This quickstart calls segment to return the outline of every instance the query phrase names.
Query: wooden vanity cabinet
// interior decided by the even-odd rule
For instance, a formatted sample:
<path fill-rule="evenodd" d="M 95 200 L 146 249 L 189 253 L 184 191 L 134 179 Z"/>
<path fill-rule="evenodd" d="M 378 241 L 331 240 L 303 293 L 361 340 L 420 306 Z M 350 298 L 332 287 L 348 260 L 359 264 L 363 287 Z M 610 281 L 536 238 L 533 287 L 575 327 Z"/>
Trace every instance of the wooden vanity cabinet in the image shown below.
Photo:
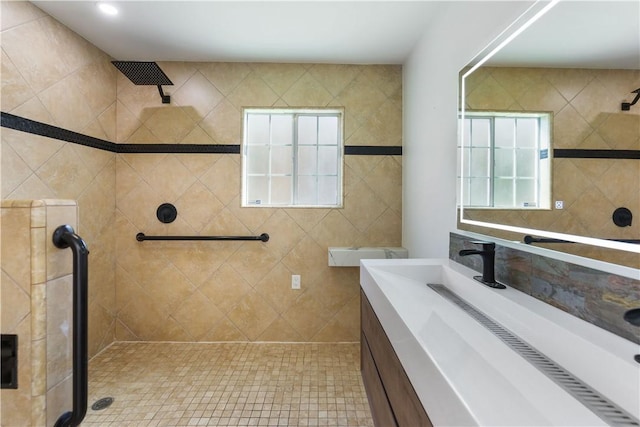
<path fill-rule="evenodd" d="M 385 332 L 382 327 L 365 294 L 361 291 L 361 373 L 368 398 L 375 426 L 380 427 L 433 427 Z"/>

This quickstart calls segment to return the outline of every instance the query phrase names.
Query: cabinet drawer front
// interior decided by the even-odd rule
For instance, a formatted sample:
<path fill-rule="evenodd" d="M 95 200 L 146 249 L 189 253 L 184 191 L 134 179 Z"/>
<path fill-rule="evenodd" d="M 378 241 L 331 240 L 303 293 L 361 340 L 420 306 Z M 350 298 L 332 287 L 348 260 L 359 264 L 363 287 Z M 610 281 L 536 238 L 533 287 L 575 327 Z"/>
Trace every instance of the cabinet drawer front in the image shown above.
<path fill-rule="evenodd" d="M 363 380 L 375 426 L 386 427 L 398 427 L 393 412 L 381 381 L 364 334 L 361 334 L 361 367 Z"/>
<path fill-rule="evenodd" d="M 386 394 L 388 398 L 398 426 L 403 427 L 431 427 L 432 425 L 416 393 L 378 319 L 364 293 L 361 290 L 361 311 L 362 331 L 376 367 Z"/>

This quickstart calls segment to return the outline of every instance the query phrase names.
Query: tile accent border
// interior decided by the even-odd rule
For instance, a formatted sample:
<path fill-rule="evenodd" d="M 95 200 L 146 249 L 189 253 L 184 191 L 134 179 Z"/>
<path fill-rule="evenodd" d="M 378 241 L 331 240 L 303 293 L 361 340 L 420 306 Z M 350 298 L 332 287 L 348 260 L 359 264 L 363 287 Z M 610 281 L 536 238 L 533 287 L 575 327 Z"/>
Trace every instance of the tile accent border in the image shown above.
<path fill-rule="evenodd" d="M 347 155 L 402 155 L 402 146 L 344 146 L 344 154 Z"/>
<path fill-rule="evenodd" d="M 210 154 L 214 153 L 219 154 L 240 154 L 240 145 L 206 144 L 208 145 L 198 144 L 113 144 L 115 148 L 114 152 L 119 153 L 146 154 L 144 153 L 169 153 L 173 154 L 178 153 Z"/>
<path fill-rule="evenodd" d="M 224 145 L 210 144 L 206 145 L 190 144 L 118 144 L 51 125 L 3 112 L 0 112 L 1 126 L 24 132 L 38 135 L 106 151 L 116 153 L 228 153 L 235 154 L 240 153 L 240 145 Z"/>
<path fill-rule="evenodd" d="M 640 281 L 585 267 L 552 258 L 498 245 L 496 245 L 496 279 L 501 282 L 577 317 L 633 342 L 640 344 L 640 336 L 637 329 L 623 320 L 624 311 L 637 307 L 640 300 Z M 459 257 L 458 251 L 475 247 L 466 236 L 450 233 L 449 258 L 477 271 L 482 271 L 481 257 Z"/>
<path fill-rule="evenodd" d="M 28 133 L 51 138 L 106 151 L 116 153 L 140 154 L 149 153 L 162 153 L 173 154 L 177 153 L 228 154 L 240 154 L 240 144 L 119 144 L 86 135 L 55 126 L 7 113 L 0 112 L 0 126 Z M 344 155 L 402 155 L 402 146 L 344 146 Z"/>
<path fill-rule="evenodd" d="M 97 138 L 89 136 L 51 125 L 29 119 L 3 112 L 0 112 L 0 126 L 28 133 L 51 138 L 72 143 L 108 151 L 115 152 L 115 144 L 111 142 Z"/>
<path fill-rule="evenodd" d="M 594 158 L 601 159 L 640 159 L 640 150 L 618 150 L 596 149 L 554 149 L 554 158 L 590 159 Z"/>

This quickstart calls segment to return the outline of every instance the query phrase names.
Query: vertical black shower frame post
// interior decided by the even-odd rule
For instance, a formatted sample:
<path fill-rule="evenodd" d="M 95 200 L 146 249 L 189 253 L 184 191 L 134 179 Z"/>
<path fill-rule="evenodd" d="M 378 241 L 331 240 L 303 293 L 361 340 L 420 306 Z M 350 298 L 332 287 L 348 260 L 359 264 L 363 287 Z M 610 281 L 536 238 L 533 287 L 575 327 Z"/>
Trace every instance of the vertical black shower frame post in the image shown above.
<path fill-rule="evenodd" d="M 73 367 L 72 385 L 73 389 L 73 404 L 72 411 L 62 414 L 55 423 L 54 427 L 78 427 L 86 415 L 88 398 L 88 257 L 89 251 L 83 239 L 79 237 L 70 225 L 61 225 L 54 231 L 53 242 L 55 246 L 62 249 L 70 247 L 73 255 Z"/>

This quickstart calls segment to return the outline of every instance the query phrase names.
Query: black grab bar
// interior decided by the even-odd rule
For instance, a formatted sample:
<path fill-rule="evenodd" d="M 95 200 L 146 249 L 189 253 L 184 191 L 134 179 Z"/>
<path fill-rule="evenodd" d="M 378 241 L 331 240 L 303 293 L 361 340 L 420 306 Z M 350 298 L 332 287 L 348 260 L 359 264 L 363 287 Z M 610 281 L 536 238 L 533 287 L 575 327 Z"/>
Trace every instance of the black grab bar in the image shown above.
<path fill-rule="evenodd" d="M 64 413 L 57 420 L 54 427 L 78 427 L 86 415 L 88 396 L 88 258 L 89 250 L 83 239 L 75 233 L 73 228 L 68 225 L 61 225 L 54 231 L 52 239 L 55 246 L 61 249 L 70 247 L 73 254 L 73 374 L 72 382 L 73 390 L 73 404 L 72 411 Z"/>
<path fill-rule="evenodd" d="M 528 235 L 526 235 L 523 240 L 525 244 L 542 243 L 577 243 L 571 241 L 549 238 L 540 238 Z M 640 244 L 640 239 L 603 239 L 606 240 L 620 242 L 625 243 Z"/>
<path fill-rule="evenodd" d="M 165 241 L 215 241 L 213 240 L 222 241 L 259 241 L 266 242 L 269 240 L 269 236 L 266 232 L 258 236 L 147 236 L 143 233 L 138 233 L 136 236 L 136 240 L 141 242 L 146 240 Z"/>

